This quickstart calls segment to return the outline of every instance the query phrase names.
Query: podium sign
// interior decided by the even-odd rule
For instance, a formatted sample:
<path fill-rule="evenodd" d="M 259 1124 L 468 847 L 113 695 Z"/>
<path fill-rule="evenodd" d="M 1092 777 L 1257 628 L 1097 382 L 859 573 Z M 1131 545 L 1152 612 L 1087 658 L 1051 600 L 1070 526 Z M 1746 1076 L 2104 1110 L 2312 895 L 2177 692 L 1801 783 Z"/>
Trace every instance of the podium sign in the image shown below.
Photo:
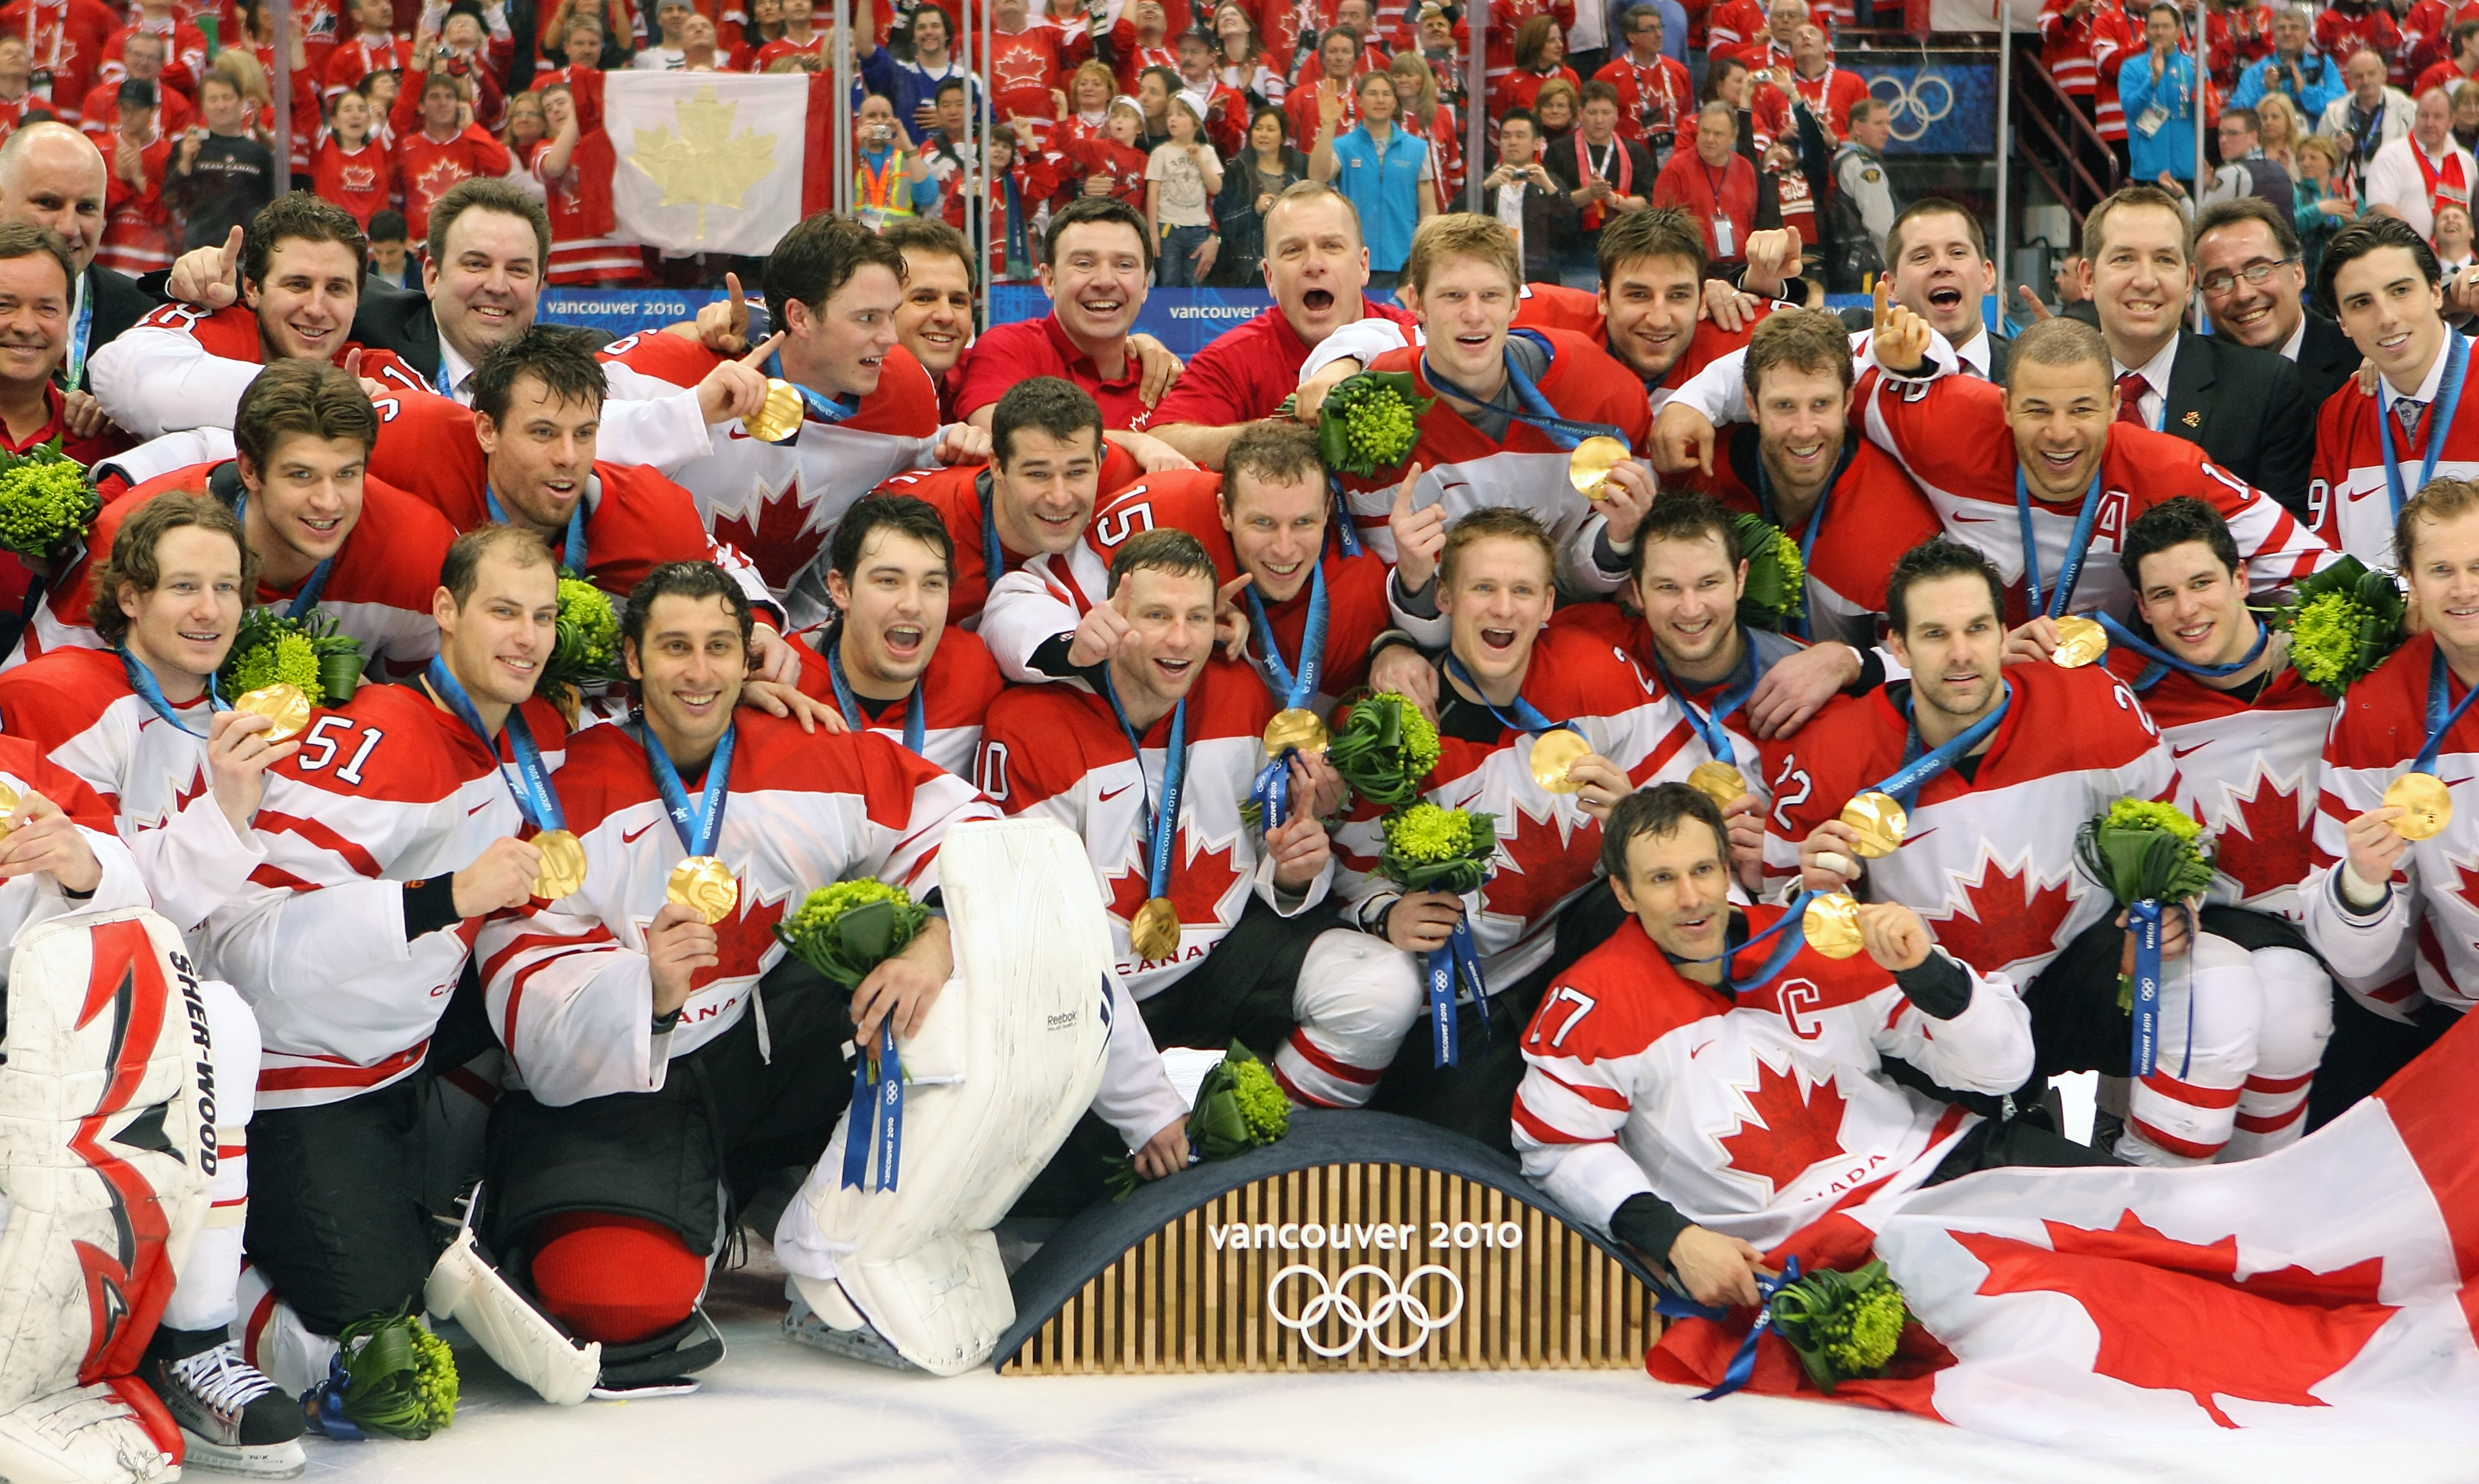
<path fill-rule="evenodd" d="M 1636 1368 L 1660 1332 L 1651 1291 L 1642 1279 L 1554 1214 L 1497 1186 L 1418 1164 L 1372 1162 L 1324 1164 L 1268 1174 L 1216 1194 L 1142 1237 L 1064 1300 L 999 1367 L 1004 1374 Z"/>

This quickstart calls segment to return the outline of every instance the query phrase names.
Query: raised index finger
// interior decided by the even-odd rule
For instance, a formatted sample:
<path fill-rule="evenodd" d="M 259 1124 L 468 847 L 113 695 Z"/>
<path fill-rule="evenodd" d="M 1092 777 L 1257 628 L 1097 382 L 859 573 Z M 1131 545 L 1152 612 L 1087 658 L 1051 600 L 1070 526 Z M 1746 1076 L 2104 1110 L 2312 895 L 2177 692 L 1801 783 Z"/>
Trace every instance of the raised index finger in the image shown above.
<path fill-rule="evenodd" d="M 764 342 L 753 347 L 740 358 L 742 364 L 754 368 L 762 369 L 767 362 L 775 353 L 783 340 L 783 333 L 778 330 Z"/>
<path fill-rule="evenodd" d="M 1219 601 L 1224 603 L 1230 602 L 1254 580 L 1247 573 L 1243 573 L 1219 586 L 1218 594 Z"/>
<path fill-rule="evenodd" d="M 234 269 L 243 245 L 244 234 L 243 227 L 232 227 L 220 255 L 221 270 L 228 274 Z"/>
<path fill-rule="evenodd" d="M 727 282 L 730 310 L 735 322 L 745 322 L 747 315 L 745 294 L 735 272 L 727 272 Z"/>
<path fill-rule="evenodd" d="M 1890 311 L 1889 281 L 1888 276 L 1880 275 L 1876 284 L 1873 296 L 1874 301 L 1873 310 L 1874 314 L 1873 334 L 1883 334 L 1887 328 Z"/>

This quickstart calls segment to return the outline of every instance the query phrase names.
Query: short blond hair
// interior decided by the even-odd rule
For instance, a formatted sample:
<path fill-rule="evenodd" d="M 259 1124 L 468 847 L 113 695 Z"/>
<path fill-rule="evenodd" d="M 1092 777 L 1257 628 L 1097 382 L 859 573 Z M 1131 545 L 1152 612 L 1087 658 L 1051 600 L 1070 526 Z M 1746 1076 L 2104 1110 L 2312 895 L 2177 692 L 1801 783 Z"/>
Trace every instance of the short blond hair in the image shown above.
<path fill-rule="evenodd" d="M 2414 563 L 2418 526 L 2422 522 L 2440 525 L 2479 511 L 2479 481 L 2446 477 L 2431 480 L 2404 505 L 2396 521 L 2394 544 L 2396 569 L 2407 577 Z"/>
<path fill-rule="evenodd" d="M 1455 521 L 1447 529 L 1438 565 L 1439 581 L 1451 587 L 1464 552 L 1485 539 L 1506 539 L 1532 546 L 1538 550 L 1550 576 L 1554 581 L 1557 564 L 1556 548 L 1543 524 L 1528 511 L 1513 506 L 1487 505 L 1473 509 Z"/>
<path fill-rule="evenodd" d="M 1471 257 L 1502 269 L 1510 285 L 1520 291 L 1523 281 L 1520 248 L 1512 231 L 1495 217 L 1473 213 L 1460 212 L 1431 216 L 1416 229 L 1401 278 L 1417 292 L 1424 291 L 1429 277 L 1448 257 Z"/>

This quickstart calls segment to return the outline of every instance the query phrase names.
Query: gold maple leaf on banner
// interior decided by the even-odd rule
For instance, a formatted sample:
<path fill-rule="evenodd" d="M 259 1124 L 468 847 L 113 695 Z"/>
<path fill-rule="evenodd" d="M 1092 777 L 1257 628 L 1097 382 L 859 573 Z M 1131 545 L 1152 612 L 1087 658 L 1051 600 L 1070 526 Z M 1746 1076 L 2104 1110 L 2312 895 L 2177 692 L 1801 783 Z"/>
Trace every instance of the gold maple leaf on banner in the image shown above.
<path fill-rule="evenodd" d="M 678 133 L 668 127 L 636 130 L 631 163 L 661 186 L 663 206 L 694 204 L 698 209 L 697 240 L 704 241 L 709 208 L 741 209 L 746 192 L 777 169 L 775 151 L 779 137 L 746 129 L 732 137 L 738 105 L 720 102 L 712 86 L 705 86 L 692 99 L 675 105 Z"/>

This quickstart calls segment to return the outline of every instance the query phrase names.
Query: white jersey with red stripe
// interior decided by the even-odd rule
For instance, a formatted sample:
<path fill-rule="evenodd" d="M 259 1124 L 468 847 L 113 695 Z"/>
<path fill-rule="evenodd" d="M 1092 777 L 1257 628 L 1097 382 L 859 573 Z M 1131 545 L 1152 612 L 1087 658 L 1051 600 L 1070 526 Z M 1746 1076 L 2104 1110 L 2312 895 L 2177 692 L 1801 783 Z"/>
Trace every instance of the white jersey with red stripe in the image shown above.
<path fill-rule="evenodd" d="M 2321 752 L 2335 713 L 2335 704 L 2287 665 L 2286 645 L 2274 655 L 2275 671 L 2252 702 L 2173 669 L 2137 694 L 2146 711 L 2160 728 L 2176 769 L 2173 802 L 2202 824 L 2211 843 L 2216 877 L 2208 900 L 2299 920 L 2298 885 L 2312 870 L 2313 820 L 2320 791 Z M 2112 650 L 2108 666 L 2132 686 L 2152 663 L 2127 650 Z"/>
<path fill-rule="evenodd" d="M 53 762 L 80 777 L 112 811 L 121 839 L 130 847 L 157 911 L 188 933 L 240 890 L 266 857 L 254 831 L 235 828 L 211 793 L 206 761 L 210 707 L 206 695 L 172 708 L 181 723 L 168 722 L 130 686 L 120 652 L 66 648 L 0 675 L 0 730 L 38 746 Z"/>
<path fill-rule="evenodd" d="M 111 810 L 74 772 L 47 758 L 40 744 L 0 735 L 0 783 L 20 798 L 35 792 L 62 808 L 93 854 L 102 873 L 92 892 L 72 899 L 49 871 L 29 872 L 0 881 L 0 988 L 5 988 L 14 945 L 24 931 L 39 923 L 76 913 L 102 912 L 151 905 L 135 857 L 117 836 Z"/>
<path fill-rule="evenodd" d="M 403 907 L 405 883 L 439 880 L 473 864 L 495 840 L 523 832 L 524 821 L 502 770 L 461 720 L 437 706 L 417 685 L 365 686 L 344 709 L 314 714 L 298 754 L 269 769 L 255 824 L 266 857 L 241 893 L 208 918 L 197 944 L 210 973 L 234 984 L 261 1021 L 263 1053 L 258 1107 L 289 1108 L 335 1103 L 394 1083 L 417 1070 L 467 961 L 480 919 L 463 920 L 409 938 Z M 566 740 L 557 711 L 542 702 L 527 702 L 524 714 L 549 768 L 558 766 Z"/>
<path fill-rule="evenodd" d="M 1600 1230 L 1627 1198 L 1650 1191 L 1706 1229 L 1771 1248 L 1833 1208 L 1919 1186 L 1978 1116 L 1896 1083 L 1880 1069 L 1883 1057 L 1903 1058 L 1948 1087 L 2002 1094 L 2020 1085 L 2033 1065 L 2029 1013 L 2009 980 L 1970 970 L 1971 999 L 1953 1019 L 1932 1019 L 1911 1003 L 1889 972 L 1865 954 L 1837 961 L 1803 946 L 1772 981 L 1736 995 L 1685 979 L 1634 919 L 1554 981 L 1521 1041 L 1527 1069 L 1513 1105 L 1513 1144 L 1530 1180 Z M 1735 971 L 1752 978 L 1779 940 L 1747 946 L 1734 959 Z M 1762 905 L 1743 909 L 1751 935 L 1773 926 L 1786 909 Z"/>
<path fill-rule="evenodd" d="M 1865 862 L 1862 899 L 1902 902 L 1919 911 L 1947 952 L 1972 967 L 2027 985 L 2074 936 L 2118 909 L 2109 892 L 2081 870 L 2076 854 L 2077 829 L 2122 799 L 2159 800 L 2170 794 L 2174 766 L 2151 718 L 2124 683 L 2099 667 L 2067 670 L 2047 663 L 2006 667 L 2014 698 L 1971 774 L 1950 767 L 1924 784 L 1909 806 L 1905 842 L 1890 856 Z M 1792 741 L 1771 780 L 1776 803 L 1766 824 L 1765 871 L 1768 897 L 1791 885 L 1800 876 L 1799 844 L 1860 792 L 1876 787 L 1904 765 L 1909 681 L 1828 704 Z"/>
<path fill-rule="evenodd" d="M 2410 844 L 2380 908 L 2366 914 L 2349 909 L 2339 898 L 2340 865 L 2347 856 L 2346 826 L 2351 819 L 2383 806 L 2386 788 L 2408 769 L 2426 740 L 2426 717 L 2435 640 L 2425 633 L 2415 636 L 2345 694 L 2325 746 L 2313 855 L 2315 870 L 2299 891 L 2306 934 L 2338 976 L 2357 984 L 2389 986 L 2361 996 L 2388 1014 L 2409 1014 L 2419 994 L 2461 1011 L 2479 1001 L 2479 798 L 2466 783 L 2479 774 L 2479 715 L 2466 714 L 2446 735 L 2436 762 L 2436 774 L 2451 787 L 2456 806 L 2441 833 Z M 2467 689 L 2448 670 L 2447 704 L 2461 702 Z"/>
<path fill-rule="evenodd" d="M 1035 683 L 1052 678 L 1033 667 L 1034 653 L 1049 639 L 1074 630 L 1086 613 L 1107 599 L 1109 561 L 1088 543 L 1082 541 L 1063 553 L 1038 553 L 993 584 L 980 618 L 979 632 L 1005 678 L 1013 683 Z"/>
<path fill-rule="evenodd" d="M 1932 504 L 1951 537 L 1984 553 L 2007 583 L 2008 624 L 2029 618 L 2015 444 L 2005 420 L 2005 393 L 1976 376 L 1946 374 L 1928 379 L 1895 378 L 1871 366 L 1862 372 L 1857 391 L 1868 439 L 1893 454 Z M 2126 529 L 2144 512 L 2171 499 L 2189 495 L 2212 505 L 2224 517 L 2244 565 L 2250 593 L 2259 597 L 2283 589 L 2330 562 L 2336 554 L 2278 503 L 2206 458 L 2197 446 L 2143 427 L 2111 426 L 2098 473 L 2099 495 L 2088 545 L 2067 611 L 2133 614 L 2133 593 L 2116 561 Z M 2044 603 L 2049 601 L 2076 534 L 2083 499 L 2054 505 L 2035 497 L 2030 501 Z"/>
<path fill-rule="evenodd" d="M 2392 422 L 2393 453 L 2405 499 L 2422 488 L 2428 477 L 2470 478 L 2479 475 L 2479 377 L 2466 376 L 2431 476 L 2426 473 L 2426 456 L 2444 412 L 2431 405 L 2415 439 L 2406 437 L 2385 396 L 2363 393 L 2354 377 L 2331 395 L 2319 411 L 2309 498 L 2311 519 L 2324 544 L 2357 556 L 2369 567 L 2393 568 L 2394 509 L 2386 470 L 2384 422 Z M 2446 350 L 2441 349 L 2418 395 L 2431 403 L 2440 395 Z"/>
<path fill-rule="evenodd" d="M 1140 759 L 1107 699 L 1078 680 L 1007 691 L 992 706 L 984 729 L 978 781 L 1009 812 L 1057 819 L 1083 838 L 1106 902 L 1118 969 L 1138 1001 L 1163 991 L 1191 971 L 1236 927 L 1252 895 L 1285 915 L 1295 915 L 1323 901 L 1334 875 L 1331 864 L 1288 903 L 1278 894 L 1260 832 L 1240 819 L 1255 778 L 1267 760 L 1262 733 L 1276 709 L 1252 669 L 1217 657 L 1207 662 L 1188 697 L 1185 776 L 1165 893 L 1178 909 L 1181 941 L 1168 959 L 1139 959 L 1130 944 L 1132 922 L 1150 896 L 1147 828 L 1161 801 L 1174 712 L 1145 729 Z"/>
<path fill-rule="evenodd" d="M 696 1051 L 736 1026 L 759 982 L 787 953 L 773 930 L 800 909 L 811 890 L 841 881 L 874 877 L 922 899 L 937 886 L 937 854 L 948 829 L 961 820 L 997 818 L 997 810 L 963 780 L 874 733 L 804 733 L 796 723 L 743 709 L 738 714 L 728 798 L 712 854 L 733 868 L 739 888 L 736 908 L 716 925 L 718 964 L 698 970 L 675 1028 L 655 1034 L 646 928 L 665 905 L 667 882 L 688 851 L 674 826 L 635 727 L 604 726 L 578 733 L 558 778 L 564 806 L 586 853 L 586 882 L 578 892 L 486 922 L 478 943 L 492 1026 L 511 1055 L 513 1079 L 553 1107 L 609 1094 L 661 1089 L 669 1060 Z"/>

